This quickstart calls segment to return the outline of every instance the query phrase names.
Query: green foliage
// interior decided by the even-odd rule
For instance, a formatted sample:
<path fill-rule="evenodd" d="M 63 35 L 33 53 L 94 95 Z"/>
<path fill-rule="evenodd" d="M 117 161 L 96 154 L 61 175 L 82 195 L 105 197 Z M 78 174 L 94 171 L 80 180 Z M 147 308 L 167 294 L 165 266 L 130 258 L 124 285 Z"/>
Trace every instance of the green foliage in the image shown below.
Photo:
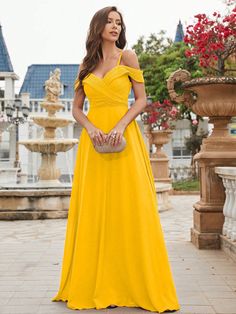
<path fill-rule="evenodd" d="M 199 61 L 195 57 L 186 58 L 185 53 L 187 46 L 184 42 L 178 42 L 174 43 L 171 39 L 165 37 L 165 31 L 161 31 L 157 35 L 151 34 L 147 40 L 142 35 L 138 40 L 136 44 L 132 47 L 138 55 L 140 66 L 144 72 L 146 91 L 147 95 L 151 95 L 153 97 L 153 101 L 158 101 L 162 102 L 166 99 L 169 99 L 169 96 L 166 82 L 171 73 L 181 68 L 186 70 L 191 73 L 192 78 L 202 77 L 204 73 L 202 68 L 199 67 Z M 192 123 L 191 109 L 187 108 L 184 104 L 179 104 L 178 108 L 180 112 L 180 118 L 190 120 L 191 134 L 190 139 L 186 139 L 186 143 L 193 155 L 198 151 L 203 137 L 205 137 L 205 134 L 196 134 L 197 128 Z M 181 84 L 176 89 L 180 94 L 182 93 Z M 198 115 L 195 119 L 199 122 L 202 118 Z"/>
<path fill-rule="evenodd" d="M 161 30 L 158 34 L 151 33 L 146 42 L 144 36 L 140 36 L 136 44 L 132 46 L 132 49 L 134 49 L 136 53 L 139 57 L 144 57 L 143 54 L 147 56 L 155 56 L 162 54 L 168 46 L 169 47 L 173 43 L 172 39 L 164 36 L 166 32 L 167 31 Z M 141 59 L 140 61 L 143 66 Z"/>
<path fill-rule="evenodd" d="M 181 68 L 188 70 L 192 74 L 192 78 L 198 77 L 202 76 L 202 71 L 198 65 L 198 61 L 193 58 L 186 58 L 184 53 L 186 48 L 186 44 L 182 42 L 174 43 L 169 39 L 161 38 L 161 39 L 156 37 L 152 34 L 149 38 L 145 44 L 143 35 L 139 40 L 137 44 L 132 47 L 136 52 L 139 58 L 140 65 L 144 72 L 145 82 L 147 94 L 152 95 L 154 100 L 162 101 L 169 98 L 166 82 L 171 73 Z M 161 32 L 160 35 L 163 36 L 165 32 Z"/>
<path fill-rule="evenodd" d="M 199 191 L 200 189 L 200 183 L 198 179 L 193 179 L 195 180 L 186 180 L 182 181 L 174 182 L 172 184 L 174 190 L 183 191 Z"/>
<path fill-rule="evenodd" d="M 200 151 L 200 146 L 201 148 L 203 138 L 206 138 L 208 134 L 203 131 L 202 131 L 197 134 L 198 133 L 192 133 L 191 136 L 185 138 L 185 144 L 186 148 L 190 151 L 193 156 Z"/>

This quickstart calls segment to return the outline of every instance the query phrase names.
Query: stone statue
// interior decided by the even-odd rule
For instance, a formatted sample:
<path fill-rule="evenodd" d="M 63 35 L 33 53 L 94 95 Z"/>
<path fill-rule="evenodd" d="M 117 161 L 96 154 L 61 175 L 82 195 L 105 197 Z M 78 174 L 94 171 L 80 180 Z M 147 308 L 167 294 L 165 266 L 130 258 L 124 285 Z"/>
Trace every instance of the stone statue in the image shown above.
<path fill-rule="evenodd" d="M 56 101 L 57 103 L 61 90 L 61 84 L 60 80 L 61 70 L 58 68 L 56 68 L 53 73 L 51 70 L 50 74 L 50 78 L 49 79 L 45 81 L 45 86 L 46 96 L 45 94 L 46 101 L 55 103 Z"/>

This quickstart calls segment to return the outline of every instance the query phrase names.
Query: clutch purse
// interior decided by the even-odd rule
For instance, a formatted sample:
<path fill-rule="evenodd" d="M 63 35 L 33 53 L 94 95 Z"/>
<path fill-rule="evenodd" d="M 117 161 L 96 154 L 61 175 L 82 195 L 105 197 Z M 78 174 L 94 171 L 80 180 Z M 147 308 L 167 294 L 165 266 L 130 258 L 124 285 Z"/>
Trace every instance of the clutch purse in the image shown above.
<path fill-rule="evenodd" d="M 102 145 L 94 145 L 95 150 L 100 153 L 112 153 L 119 152 L 123 151 L 126 145 L 126 140 L 124 136 L 122 136 L 122 139 L 120 144 L 115 146 L 113 146 L 109 143 L 105 143 Z"/>

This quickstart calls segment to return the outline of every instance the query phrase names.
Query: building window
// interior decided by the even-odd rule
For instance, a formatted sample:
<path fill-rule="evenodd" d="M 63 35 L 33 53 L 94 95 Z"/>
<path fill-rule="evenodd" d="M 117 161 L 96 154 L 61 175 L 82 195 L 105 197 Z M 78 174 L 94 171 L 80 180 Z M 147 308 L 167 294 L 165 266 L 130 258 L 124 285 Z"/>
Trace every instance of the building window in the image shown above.
<path fill-rule="evenodd" d="M 185 138 L 190 136 L 191 134 L 191 133 L 190 129 L 177 129 L 173 131 L 172 141 L 173 157 L 181 158 L 191 156 L 191 155 L 190 151 L 186 148 L 185 143 Z"/>

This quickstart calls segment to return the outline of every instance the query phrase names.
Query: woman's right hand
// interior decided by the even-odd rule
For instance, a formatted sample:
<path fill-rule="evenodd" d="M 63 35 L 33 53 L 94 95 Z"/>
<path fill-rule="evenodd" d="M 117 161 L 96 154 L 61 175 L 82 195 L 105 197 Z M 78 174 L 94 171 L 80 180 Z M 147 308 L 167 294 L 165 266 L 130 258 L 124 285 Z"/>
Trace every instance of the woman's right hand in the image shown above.
<path fill-rule="evenodd" d="M 106 139 L 106 134 L 100 129 L 94 126 L 90 126 L 92 127 L 87 128 L 87 131 L 90 138 L 93 143 L 94 147 L 96 145 L 103 145 Z"/>

